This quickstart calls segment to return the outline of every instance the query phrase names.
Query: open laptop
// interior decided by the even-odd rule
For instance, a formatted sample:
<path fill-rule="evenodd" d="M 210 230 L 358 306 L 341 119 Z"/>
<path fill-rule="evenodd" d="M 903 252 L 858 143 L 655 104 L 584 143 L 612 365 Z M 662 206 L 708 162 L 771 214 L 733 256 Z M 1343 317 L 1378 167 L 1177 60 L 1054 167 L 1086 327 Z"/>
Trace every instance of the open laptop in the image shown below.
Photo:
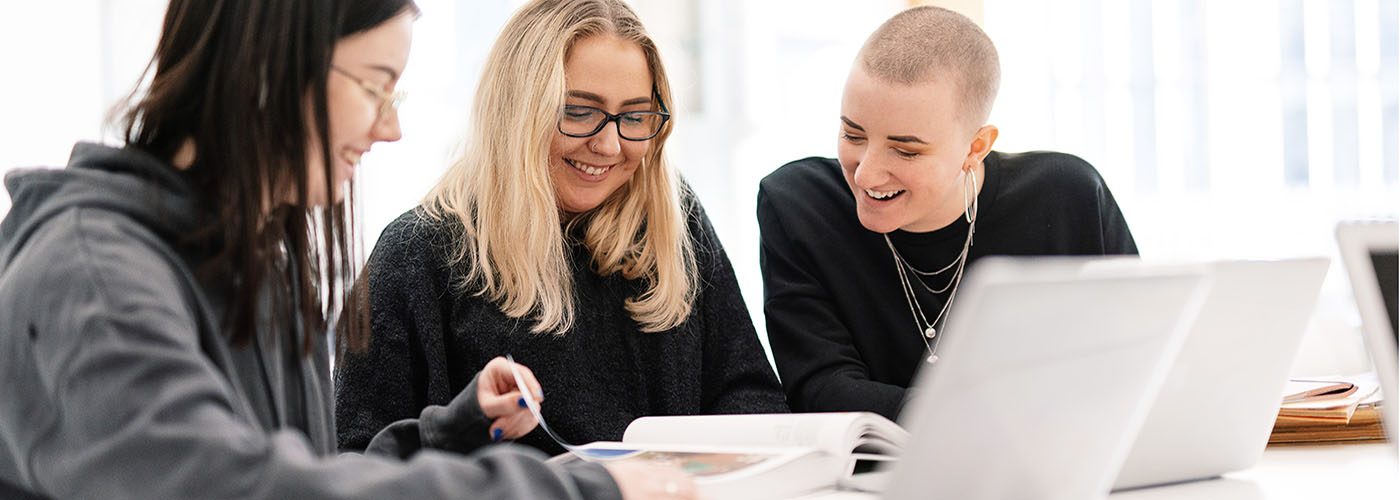
<path fill-rule="evenodd" d="M 1330 262 L 1324 258 L 1271 261 L 1224 261 L 1209 263 L 1212 287 L 1135 441 L 1113 487 L 1120 489 L 1206 478 L 1252 467 L 1262 456 L 1278 411 L 1281 396 Z"/>
<path fill-rule="evenodd" d="M 1106 496 L 1135 435 L 1204 298 L 1209 280 L 1202 268 L 1140 265 L 1091 266 L 1092 259 L 1038 259 L 986 258 L 971 266 L 938 350 L 939 361 L 920 369 L 899 423 L 911 433 L 902 458 L 893 464 L 882 486 L 886 498 L 954 498 L 962 500 L 1024 498 L 1081 500 Z"/>
<path fill-rule="evenodd" d="M 1370 353 L 1383 391 L 1382 409 L 1385 430 L 1393 447 L 1400 441 L 1400 424 L 1396 421 L 1400 413 L 1400 385 L 1396 382 L 1400 367 L 1397 335 L 1397 272 L 1400 238 L 1396 221 L 1383 222 L 1345 222 L 1338 225 L 1337 234 L 1340 252 L 1350 280 Z"/>

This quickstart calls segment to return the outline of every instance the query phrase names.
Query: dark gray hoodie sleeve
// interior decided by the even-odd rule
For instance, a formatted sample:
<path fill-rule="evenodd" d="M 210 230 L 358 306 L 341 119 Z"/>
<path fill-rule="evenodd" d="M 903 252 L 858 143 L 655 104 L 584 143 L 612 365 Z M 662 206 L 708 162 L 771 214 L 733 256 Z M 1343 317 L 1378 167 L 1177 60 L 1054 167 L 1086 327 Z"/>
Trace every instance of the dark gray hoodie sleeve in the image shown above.
<path fill-rule="evenodd" d="M 181 281 L 156 237 L 143 227 L 118 217 L 77 209 L 58 215 L 6 264 L 0 285 L 0 384 L 13 392 L 0 407 L 0 480 L 52 498 L 618 498 L 619 492 L 604 469 L 595 465 L 566 468 L 543 462 L 539 454 L 514 446 L 489 447 L 468 457 L 425 449 L 406 461 L 360 454 L 317 456 L 299 432 L 263 430 L 241 411 L 240 389 L 202 351 L 197 316 L 179 290 Z"/>
<path fill-rule="evenodd" d="M 461 453 L 467 453 L 489 444 L 488 434 L 491 422 L 485 415 L 476 396 L 479 374 L 447 406 L 433 405 L 425 407 L 417 419 L 403 419 L 392 423 L 376 433 L 364 451 L 368 454 L 380 454 L 403 458 L 409 458 L 425 447 Z"/>

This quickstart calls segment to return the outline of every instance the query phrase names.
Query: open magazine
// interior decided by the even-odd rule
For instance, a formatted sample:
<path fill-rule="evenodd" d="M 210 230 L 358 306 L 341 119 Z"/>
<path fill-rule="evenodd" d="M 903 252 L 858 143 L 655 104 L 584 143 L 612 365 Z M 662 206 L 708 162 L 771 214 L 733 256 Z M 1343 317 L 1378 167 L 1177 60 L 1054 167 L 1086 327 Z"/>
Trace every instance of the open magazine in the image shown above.
<path fill-rule="evenodd" d="M 629 460 L 673 464 L 692 474 L 703 498 L 771 498 L 798 494 L 835 486 L 878 463 L 896 459 L 908 437 L 907 432 L 886 418 L 870 412 L 679 416 L 644 417 L 635 420 L 627 427 L 622 442 L 595 442 L 579 446 L 550 460 L 560 462 L 583 459 L 598 461 Z"/>

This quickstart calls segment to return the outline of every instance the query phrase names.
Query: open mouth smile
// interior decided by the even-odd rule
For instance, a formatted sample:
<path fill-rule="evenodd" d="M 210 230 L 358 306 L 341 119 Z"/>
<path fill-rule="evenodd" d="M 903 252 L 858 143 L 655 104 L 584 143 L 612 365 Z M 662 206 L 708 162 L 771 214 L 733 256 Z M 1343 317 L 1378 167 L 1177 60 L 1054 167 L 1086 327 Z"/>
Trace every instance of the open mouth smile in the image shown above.
<path fill-rule="evenodd" d="M 882 191 L 878 191 L 871 189 L 865 189 L 865 194 L 871 198 L 880 201 L 885 201 L 890 200 L 900 195 L 906 191 L 904 190 Z"/>
<path fill-rule="evenodd" d="M 589 175 L 596 176 L 601 175 L 610 170 L 613 166 L 596 166 L 587 164 L 568 158 L 564 158 L 564 161 L 573 168 Z"/>

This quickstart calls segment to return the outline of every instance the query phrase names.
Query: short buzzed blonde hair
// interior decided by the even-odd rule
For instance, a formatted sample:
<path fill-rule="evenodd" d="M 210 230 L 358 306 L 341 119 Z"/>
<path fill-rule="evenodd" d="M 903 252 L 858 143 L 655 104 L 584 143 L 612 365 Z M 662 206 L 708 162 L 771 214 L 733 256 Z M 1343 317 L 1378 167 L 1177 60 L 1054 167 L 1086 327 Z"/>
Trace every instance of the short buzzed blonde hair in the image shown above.
<path fill-rule="evenodd" d="M 999 87 L 1000 67 L 998 54 L 991 40 L 977 24 L 962 14 L 937 6 L 918 6 L 900 12 L 884 23 L 867 39 L 857 59 L 869 75 L 883 81 L 906 85 L 949 79 L 959 90 L 963 105 L 958 114 L 973 126 L 985 124 L 989 116 Z"/>

